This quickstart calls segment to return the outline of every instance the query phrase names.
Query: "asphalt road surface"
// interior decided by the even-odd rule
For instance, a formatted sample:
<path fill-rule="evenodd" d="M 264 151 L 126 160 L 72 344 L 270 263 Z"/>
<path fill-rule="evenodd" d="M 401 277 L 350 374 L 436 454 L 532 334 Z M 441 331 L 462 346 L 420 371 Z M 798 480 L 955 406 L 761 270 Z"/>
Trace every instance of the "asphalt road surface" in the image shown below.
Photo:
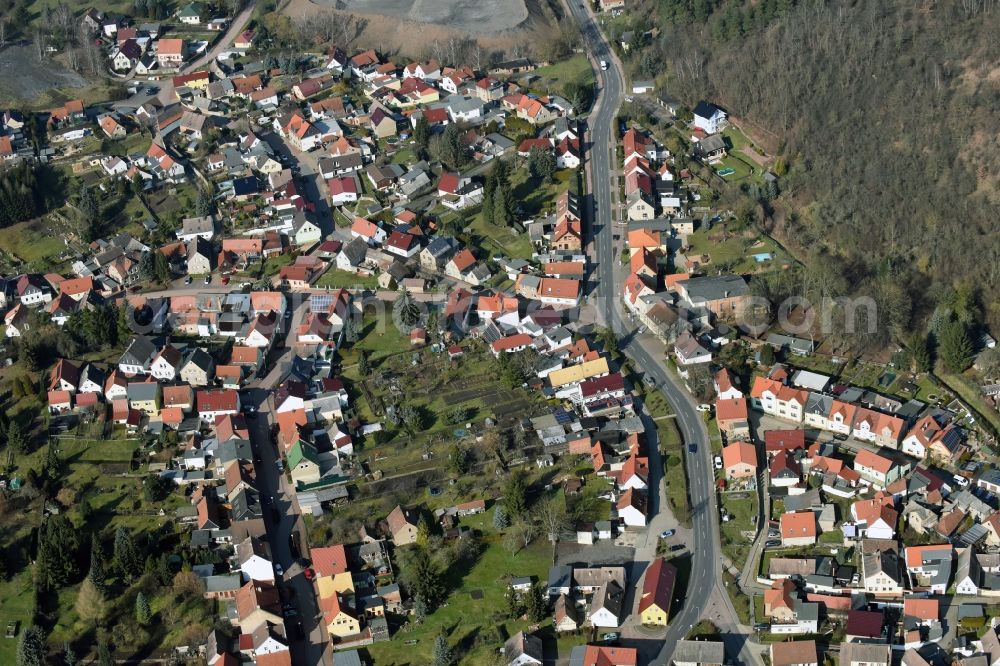
<path fill-rule="evenodd" d="M 596 262 L 591 280 L 596 286 L 590 298 L 607 326 L 611 327 L 621 340 L 621 347 L 637 368 L 653 378 L 676 412 L 676 422 L 685 443 L 697 446 L 695 453 L 685 453 L 693 520 L 691 569 L 685 594 L 672 619 L 661 648 L 652 663 L 669 664 L 677 643 L 699 619 L 719 581 L 721 547 L 718 534 L 718 520 L 713 489 L 714 480 L 708 435 L 691 397 L 666 369 L 662 358 L 654 358 L 622 320 L 618 310 L 620 287 L 615 275 L 614 264 L 612 197 L 617 191 L 612 179 L 613 134 L 616 114 L 623 97 L 624 79 L 618 62 L 588 11 L 578 2 L 569 2 L 570 10 L 581 25 L 584 42 L 595 62 L 607 61 L 609 67 L 603 71 L 598 67 L 598 89 L 595 107 L 589 118 L 590 146 L 589 163 L 592 181 L 591 201 L 589 226 Z M 662 473 L 662 465 L 657 450 L 650 448 L 650 474 Z"/>

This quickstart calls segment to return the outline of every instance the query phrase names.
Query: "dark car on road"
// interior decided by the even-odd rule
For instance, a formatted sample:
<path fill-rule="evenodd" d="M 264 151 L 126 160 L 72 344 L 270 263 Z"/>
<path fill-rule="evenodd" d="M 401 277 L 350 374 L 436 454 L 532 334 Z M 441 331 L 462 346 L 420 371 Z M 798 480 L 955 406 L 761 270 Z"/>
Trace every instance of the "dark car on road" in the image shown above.
<path fill-rule="evenodd" d="M 689 444 L 688 449 L 690 453 L 696 453 L 697 451 L 697 445 L 695 444 Z"/>

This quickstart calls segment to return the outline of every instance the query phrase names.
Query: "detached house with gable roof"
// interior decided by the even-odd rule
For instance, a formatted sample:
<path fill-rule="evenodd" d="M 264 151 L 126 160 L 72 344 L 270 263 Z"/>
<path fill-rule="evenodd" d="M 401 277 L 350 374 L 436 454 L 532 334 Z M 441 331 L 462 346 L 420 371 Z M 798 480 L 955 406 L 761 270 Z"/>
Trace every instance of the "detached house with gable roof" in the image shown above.
<path fill-rule="evenodd" d="M 646 569 L 642 590 L 639 602 L 638 611 L 643 625 L 658 626 L 667 626 L 671 608 L 677 574 L 676 568 L 662 557 L 654 560 Z"/>
<path fill-rule="evenodd" d="M 874 453 L 866 449 L 861 449 L 854 460 L 854 468 L 860 475 L 862 480 L 878 489 L 883 489 L 897 480 L 904 477 L 911 466 L 898 464 L 889 459 Z"/>
<path fill-rule="evenodd" d="M 398 504 L 390 513 L 386 520 L 387 525 L 394 545 L 399 546 L 415 543 L 417 538 L 417 527 L 418 517 L 416 513 L 410 510 L 404 509 Z"/>

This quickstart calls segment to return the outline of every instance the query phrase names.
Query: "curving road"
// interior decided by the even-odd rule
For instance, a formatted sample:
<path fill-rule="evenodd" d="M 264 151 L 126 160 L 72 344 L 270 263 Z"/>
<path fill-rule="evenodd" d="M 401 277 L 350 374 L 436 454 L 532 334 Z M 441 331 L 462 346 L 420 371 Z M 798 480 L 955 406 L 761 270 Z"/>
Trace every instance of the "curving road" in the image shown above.
<path fill-rule="evenodd" d="M 685 453 L 693 520 L 691 568 L 686 593 L 672 620 L 661 648 L 650 663 L 669 664 L 676 644 L 702 616 L 714 591 L 719 590 L 721 549 L 714 489 L 714 474 L 707 431 L 691 397 L 666 368 L 662 358 L 656 358 L 623 320 L 619 311 L 620 283 L 615 269 L 616 257 L 612 236 L 614 224 L 612 202 L 618 190 L 613 174 L 618 165 L 613 166 L 615 118 L 624 94 L 624 79 L 618 59 L 611 50 L 587 9 L 576 0 L 570 0 L 568 8 L 581 25 L 583 39 L 595 64 L 602 60 L 608 61 L 608 69 L 603 71 L 596 67 L 599 85 L 596 104 L 588 120 L 590 139 L 589 163 L 591 182 L 592 204 L 589 225 L 595 267 L 590 281 L 596 286 L 588 298 L 604 321 L 621 338 L 621 347 L 637 368 L 654 378 L 677 414 L 676 421 L 684 441 L 697 445 L 696 453 Z M 732 636 L 732 646 L 727 644 L 728 659 L 732 659 L 740 649 L 740 637 Z M 658 455 L 651 451 L 650 470 L 662 470 Z"/>

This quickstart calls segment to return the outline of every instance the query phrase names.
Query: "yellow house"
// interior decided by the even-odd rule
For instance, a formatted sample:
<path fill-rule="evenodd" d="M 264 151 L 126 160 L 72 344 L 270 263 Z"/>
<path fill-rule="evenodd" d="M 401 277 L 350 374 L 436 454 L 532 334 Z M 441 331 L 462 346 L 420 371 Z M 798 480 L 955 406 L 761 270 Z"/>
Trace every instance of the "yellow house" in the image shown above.
<path fill-rule="evenodd" d="M 320 577 L 317 581 L 319 592 L 321 598 L 332 596 L 338 594 L 354 594 L 353 580 L 351 573 L 346 571 L 338 574 Z"/>
<path fill-rule="evenodd" d="M 345 637 L 360 633 L 361 627 L 359 620 L 347 612 L 342 606 L 338 595 L 335 593 L 327 597 L 320 597 L 320 608 L 323 614 L 324 621 L 330 634 L 337 637 Z"/>
<path fill-rule="evenodd" d="M 658 558 L 649 565 L 646 571 L 639 606 L 640 619 L 643 625 L 667 626 L 677 572 L 675 567 L 662 558 Z"/>
<path fill-rule="evenodd" d="M 155 415 L 159 414 L 161 399 L 160 384 L 153 382 L 130 382 L 127 387 L 127 399 L 131 408 L 142 412 L 149 415 Z"/>

